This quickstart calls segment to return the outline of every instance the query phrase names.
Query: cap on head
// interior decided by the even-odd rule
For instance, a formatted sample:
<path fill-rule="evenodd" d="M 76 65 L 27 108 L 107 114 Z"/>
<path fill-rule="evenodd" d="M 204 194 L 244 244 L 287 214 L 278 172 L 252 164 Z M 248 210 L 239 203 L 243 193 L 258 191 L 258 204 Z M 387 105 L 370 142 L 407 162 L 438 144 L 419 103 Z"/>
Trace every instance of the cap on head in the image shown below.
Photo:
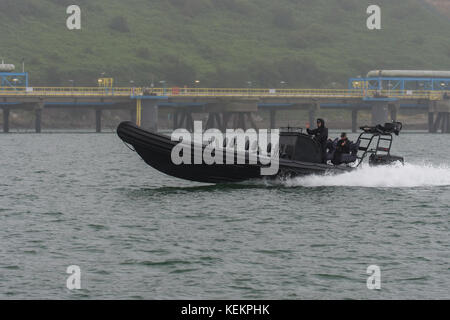
<path fill-rule="evenodd" d="M 321 126 L 324 127 L 325 125 L 325 121 L 323 119 L 319 118 L 317 119 L 317 123 L 321 123 Z"/>
<path fill-rule="evenodd" d="M 346 133 L 344 132 L 341 133 L 341 138 L 345 138 L 346 137 Z"/>

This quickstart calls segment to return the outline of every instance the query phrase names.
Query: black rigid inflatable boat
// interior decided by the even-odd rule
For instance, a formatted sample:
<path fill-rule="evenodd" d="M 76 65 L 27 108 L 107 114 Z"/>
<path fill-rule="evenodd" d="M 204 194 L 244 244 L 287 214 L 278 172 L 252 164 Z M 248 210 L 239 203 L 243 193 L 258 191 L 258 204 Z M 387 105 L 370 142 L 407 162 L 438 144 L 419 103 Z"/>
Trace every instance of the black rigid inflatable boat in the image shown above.
<path fill-rule="evenodd" d="M 270 166 L 259 161 L 253 163 L 248 160 L 252 152 L 259 153 L 246 144 L 244 150 L 238 150 L 230 141 L 230 146 L 224 145 L 224 149 L 229 151 L 231 147 L 235 160 L 239 157 L 245 158 L 245 164 L 223 164 L 208 164 L 203 161 L 199 164 L 174 164 L 171 157 L 172 149 L 181 142 L 173 140 L 168 136 L 144 130 L 131 122 L 122 122 L 117 129 L 117 134 L 127 145 L 131 145 L 146 163 L 161 172 L 174 177 L 198 182 L 213 183 L 239 182 L 247 180 L 262 178 L 282 178 L 318 174 L 337 174 L 355 170 L 369 154 L 369 163 L 375 165 L 392 163 L 396 161 L 403 162 L 403 158 L 390 155 L 390 151 L 392 144 L 392 133 L 398 134 L 401 129 L 401 123 L 391 123 L 384 126 L 368 127 L 360 127 L 363 131 L 360 135 L 349 158 L 341 165 L 326 164 L 324 160 L 320 145 L 311 136 L 304 134 L 300 128 L 288 128 L 280 129 L 280 136 L 279 145 L 273 147 L 279 154 L 279 161 L 278 170 L 271 176 L 261 174 L 261 169 Z M 189 142 L 192 158 L 196 147 L 205 150 L 206 144 L 198 145 Z M 267 152 L 270 153 L 272 147 L 269 143 Z"/>

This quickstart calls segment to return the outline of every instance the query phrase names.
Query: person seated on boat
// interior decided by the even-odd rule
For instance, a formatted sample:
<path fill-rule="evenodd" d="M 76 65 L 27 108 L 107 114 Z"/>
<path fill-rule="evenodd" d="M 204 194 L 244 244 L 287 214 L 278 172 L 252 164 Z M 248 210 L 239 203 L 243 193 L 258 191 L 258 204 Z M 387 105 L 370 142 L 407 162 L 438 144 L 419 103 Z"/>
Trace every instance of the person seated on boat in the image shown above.
<path fill-rule="evenodd" d="M 348 138 L 345 132 L 343 132 L 340 137 L 340 141 L 337 141 L 336 150 L 335 148 L 333 159 L 331 160 L 334 165 L 339 165 L 343 163 L 342 158 L 342 156 L 346 154 L 350 154 L 350 145 L 351 143 Z"/>
<path fill-rule="evenodd" d="M 327 161 L 331 161 L 333 159 L 339 137 L 334 140 L 328 139 L 326 145 L 326 151 L 327 149 L 326 157 Z"/>
<path fill-rule="evenodd" d="M 359 140 L 355 143 L 350 141 L 349 145 L 350 151 L 350 153 L 341 155 L 341 159 L 342 163 L 349 164 L 354 162 L 357 161 L 358 157 L 357 156 L 360 144 L 360 140 Z"/>
<path fill-rule="evenodd" d="M 326 163 L 327 159 L 327 155 L 326 151 L 328 135 L 328 130 L 325 126 L 325 121 L 321 118 L 317 119 L 317 128 L 315 129 L 310 129 L 310 125 L 308 124 L 306 125 L 307 131 L 308 134 L 314 136 L 314 139 L 320 144 L 322 152 L 322 163 Z"/>
<path fill-rule="evenodd" d="M 328 139 L 326 145 L 327 152 L 330 153 L 334 152 L 335 148 L 336 148 L 337 142 L 340 139 L 336 138 L 335 140 Z"/>

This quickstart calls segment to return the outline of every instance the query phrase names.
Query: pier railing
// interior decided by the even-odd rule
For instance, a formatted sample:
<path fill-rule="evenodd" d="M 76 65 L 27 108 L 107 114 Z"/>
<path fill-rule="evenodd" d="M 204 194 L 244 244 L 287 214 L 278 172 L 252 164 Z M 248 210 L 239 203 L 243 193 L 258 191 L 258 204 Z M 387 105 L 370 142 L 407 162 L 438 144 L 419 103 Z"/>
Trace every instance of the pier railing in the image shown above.
<path fill-rule="evenodd" d="M 414 99 L 437 100 L 443 99 L 444 95 L 450 96 L 450 91 L 404 90 L 378 90 L 356 89 L 269 89 L 247 88 L 182 88 L 178 87 L 168 88 L 151 88 L 89 87 L 0 87 L 0 96 L 14 96 L 18 97 L 25 96 L 60 97 L 69 97 L 92 96 L 103 97 L 107 96 L 112 97 L 127 97 L 138 98 L 141 96 L 154 96 L 173 97 L 177 96 L 196 97 L 252 97 L 256 98 L 279 97 L 306 98 L 349 98 L 384 99 L 388 98 L 397 99 Z"/>
<path fill-rule="evenodd" d="M 131 96 L 137 94 L 142 94 L 142 90 L 135 88 L 119 88 L 85 87 L 0 87 L 0 96 L 70 96 Z"/>

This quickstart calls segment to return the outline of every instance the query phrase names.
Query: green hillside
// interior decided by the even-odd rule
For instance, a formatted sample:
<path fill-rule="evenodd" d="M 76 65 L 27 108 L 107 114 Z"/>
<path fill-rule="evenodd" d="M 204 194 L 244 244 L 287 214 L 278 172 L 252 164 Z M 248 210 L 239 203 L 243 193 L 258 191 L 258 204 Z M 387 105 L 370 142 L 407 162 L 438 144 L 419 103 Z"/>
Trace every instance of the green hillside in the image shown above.
<path fill-rule="evenodd" d="M 450 69 L 450 20 L 419 0 L 380 0 L 376 3 L 382 7 L 382 30 L 372 32 L 366 28 L 366 8 L 374 2 L 369 0 L 114 0 L 1 0 L 0 5 L 0 57 L 19 66 L 23 57 L 33 85 L 70 85 L 68 79 L 74 79 L 77 85 L 93 86 L 102 72 L 116 79 L 116 85 L 129 85 L 130 79 L 139 85 L 149 85 L 153 79 L 155 83 L 165 79 L 169 86 L 192 86 L 195 79 L 201 80 L 201 86 L 244 87 L 250 80 L 255 87 L 275 87 L 285 80 L 290 87 L 345 86 L 347 77 L 363 75 L 370 69 L 390 68 L 437 69 Z M 69 31 L 66 27 L 66 6 L 77 3 L 82 9 L 82 31 Z"/>

